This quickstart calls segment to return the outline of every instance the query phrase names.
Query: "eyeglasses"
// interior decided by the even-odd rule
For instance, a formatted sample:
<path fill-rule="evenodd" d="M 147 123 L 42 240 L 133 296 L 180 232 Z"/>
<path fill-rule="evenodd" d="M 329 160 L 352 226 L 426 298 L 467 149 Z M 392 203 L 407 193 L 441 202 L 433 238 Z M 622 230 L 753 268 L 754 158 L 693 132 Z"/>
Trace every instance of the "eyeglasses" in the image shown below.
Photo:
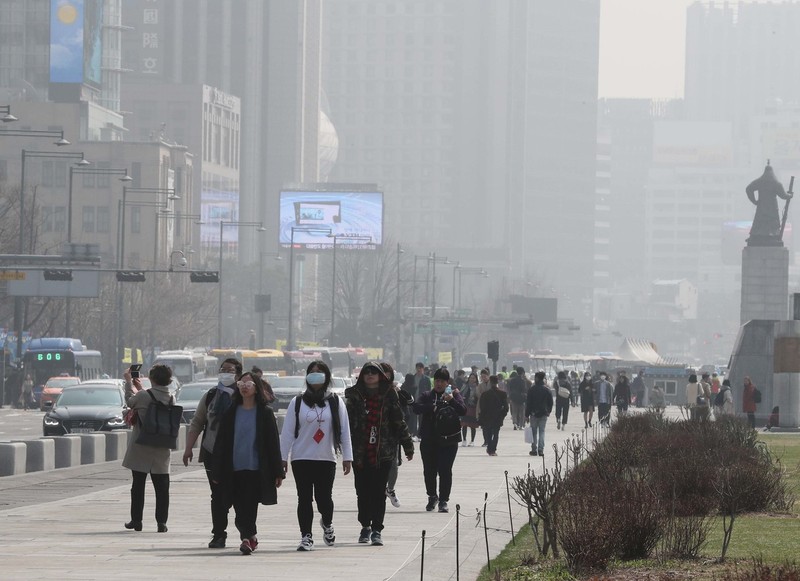
<path fill-rule="evenodd" d="M 366 374 L 377 374 L 381 373 L 375 368 L 371 367 L 363 370 L 363 373 Z"/>
<path fill-rule="evenodd" d="M 240 388 L 245 387 L 250 388 L 255 387 L 255 383 L 251 381 L 243 382 L 245 381 L 240 381 L 236 383 Z"/>

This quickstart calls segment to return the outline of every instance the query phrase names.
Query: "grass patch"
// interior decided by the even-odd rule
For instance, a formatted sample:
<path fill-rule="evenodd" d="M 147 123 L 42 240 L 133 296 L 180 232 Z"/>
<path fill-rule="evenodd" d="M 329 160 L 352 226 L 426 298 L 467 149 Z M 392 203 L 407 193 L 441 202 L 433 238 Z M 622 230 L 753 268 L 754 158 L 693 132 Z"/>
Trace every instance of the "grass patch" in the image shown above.
<path fill-rule="evenodd" d="M 779 565 L 797 560 L 800 553 L 800 502 L 794 504 L 793 514 L 743 514 L 737 519 L 728 553 L 728 563 L 716 564 L 722 545 L 722 522 L 719 518 L 712 527 L 702 558 L 696 561 L 669 561 L 665 563 L 653 559 L 627 562 L 612 562 L 604 573 L 576 578 L 570 575 L 562 561 L 549 560 L 537 561 L 538 555 L 532 533 L 526 524 L 516 536 L 516 545 L 509 544 L 492 562 L 492 569 L 483 568 L 477 581 L 537 581 L 607 580 L 642 580 L 657 581 L 666 580 L 718 581 L 731 577 L 732 568 L 745 566 L 752 558 L 760 558 L 766 564 Z M 800 438 L 796 435 L 760 434 L 759 439 L 765 442 L 772 453 L 780 459 L 787 473 L 786 480 L 795 494 L 800 499 Z"/>

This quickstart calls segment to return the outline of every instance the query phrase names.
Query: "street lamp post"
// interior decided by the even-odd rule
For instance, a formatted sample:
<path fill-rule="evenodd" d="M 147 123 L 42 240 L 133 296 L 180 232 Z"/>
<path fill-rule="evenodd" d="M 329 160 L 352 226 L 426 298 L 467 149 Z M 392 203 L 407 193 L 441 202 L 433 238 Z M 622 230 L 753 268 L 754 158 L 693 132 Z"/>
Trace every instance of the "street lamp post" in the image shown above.
<path fill-rule="evenodd" d="M 401 283 L 400 274 L 400 256 L 404 251 L 399 242 L 398 241 L 396 248 L 396 303 L 395 346 L 395 359 L 396 365 L 399 365 L 401 361 L 401 314 L 400 297 L 401 291 L 400 287 Z"/>
<path fill-rule="evenodd" d="M 310 226 L 292 226 L 290 235 L 289 278 L 289 301 L 288 324 L 286 350 L 290 351 L 294 351 L 294 331 L 293 310 L 294 298 L 293 294 L 294 286 L 294 239 L 296 231 L 312 234 L 323 234 L 329 236 L 333 231 L 329 228 Z"/>
<path fill-rule="evenodd" d="M 266 231 L 262 222 L 232 221 L 228 221 L 220 220 L 219 239 L 219 265 L 218 274 L 219 278 L 218 299 L 218 321 L 217 346 L 222 348 L 222 325 L 223 317 L 222 313 L 223 279 L 222 273 L 223 257 L 223 230 L 225 226 L 243 226 L 256 227 L 257 231 L 262 232 Z"/>
<path fill-rule="evenodd" d="M 461 287 L 462 285 L 461 280 L 462 274 L 473 274 L 488 277 L 488 274 L 483 267 L 462 267 L 459 262 L 453 269 L 453 288 L 452 307 L 455 312 L 456 306 L 461 309 Z M 458 303 L 456 303 L 456 272 L 458 272 Z"/>
<path fill-rule="evenodd" d="M 432 352 L 435 348 L 435 331 L 436 299 L 436 263 L 447 264 L 451 264 L 451 261 L 446 257 L 437 257 L 435 252 L 428 257 L 428 265 L 433 264 L 432 283 L 431 306 L 430 319 L 431 323 L 430 334 L 430 349 Z"/>
<path fill-rule="evenodd" d="M 154 246 L 153 263 L 154 268 L 157 267 L 159 248 L 159 230 L 160 232 L 159 222 L 161 218 L 179 220 L 193 220 L 195 225 L 201 225 L 205 223 L 199 214 L 180 214 L 172 212 L 166 208 L 162 207 L 155 214 L 156 233 Z"/>

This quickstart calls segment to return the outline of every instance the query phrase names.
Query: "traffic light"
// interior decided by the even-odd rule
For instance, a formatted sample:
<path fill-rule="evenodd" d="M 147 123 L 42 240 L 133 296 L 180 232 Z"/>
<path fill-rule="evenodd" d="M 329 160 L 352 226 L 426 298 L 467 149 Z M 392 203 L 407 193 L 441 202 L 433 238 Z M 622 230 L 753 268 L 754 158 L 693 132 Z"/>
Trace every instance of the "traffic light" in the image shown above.
<path fill-rule="evenodd" d="M 199 283 L 215 283 L 219 282 L 219 275 L 218 271 L 194 271 L 190 272 L 190 282 Z"/>
<path fill-rule="evenodd" d="M 50 281 L 72 281 L 73 279 L 72 270 L 45 270 L 43 274 L 44 274 L 44 279 Z"/>
<path fill-rule="evenodd" d="M 117 271 L 116 274 L 117 281 L 122 282 L 145 282 L 146 279 L 144 271 Z"/>
<path fill-rule="evenodd" d="M 499 340 L 492 340 L 487 343 L 487 354 L 489 359 L 496 363 L 499 359 Z"/>

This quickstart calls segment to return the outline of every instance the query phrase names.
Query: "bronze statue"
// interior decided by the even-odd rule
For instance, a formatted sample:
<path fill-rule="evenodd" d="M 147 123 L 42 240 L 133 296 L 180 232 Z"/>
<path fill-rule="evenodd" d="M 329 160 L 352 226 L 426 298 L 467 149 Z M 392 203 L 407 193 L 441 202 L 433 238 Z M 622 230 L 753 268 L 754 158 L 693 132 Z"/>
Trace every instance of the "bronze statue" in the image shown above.
<path fill-rule="evenodd" d="M 782 238 L 783 226 L 778 205 L 778 198 L 788 201 L 786 206 L 788 210 L 788 202 L 792 197 L 791 190 L 787 193 L 783 186 L 776 178 L 772 166 L 768 163 L 762 175 L 747 186 L 746 193 L 751 202 L 756 205 L 756 210 L 747 244 L 749 246 L 783 246 Z"/>

